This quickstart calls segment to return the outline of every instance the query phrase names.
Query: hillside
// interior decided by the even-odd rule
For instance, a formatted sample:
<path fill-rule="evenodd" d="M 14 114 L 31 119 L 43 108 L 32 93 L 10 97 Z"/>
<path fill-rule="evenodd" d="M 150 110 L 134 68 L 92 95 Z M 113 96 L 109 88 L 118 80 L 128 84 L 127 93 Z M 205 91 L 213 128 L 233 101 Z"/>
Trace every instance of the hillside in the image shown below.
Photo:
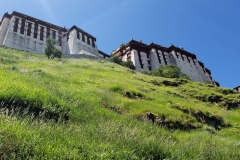
<path fill-rule="evenodd" d="M 57 59 L 49 60 L 42 54 L 29 53 L 1 47 L 0 52 L 0 152 L 0 159 L 165 159 L 240 159 L 240 93 L 234 93 L 229 89 L 218 88 L 210 84 L 200 83 L 187 80 L 170 79 L 150 76 L 138 73 L 113 63 L 102 60 L 80 59 Z M 146 117 L 146 112 L 151 112 L 151 116 Z M 153 117 L 154 123 L 147 119 Z"/>

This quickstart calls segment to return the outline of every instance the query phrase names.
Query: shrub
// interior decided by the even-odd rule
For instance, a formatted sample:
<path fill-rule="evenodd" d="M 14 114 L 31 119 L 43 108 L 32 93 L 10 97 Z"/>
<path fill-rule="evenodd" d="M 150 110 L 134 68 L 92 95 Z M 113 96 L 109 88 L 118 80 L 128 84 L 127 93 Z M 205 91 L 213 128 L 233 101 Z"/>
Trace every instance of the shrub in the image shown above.
<path fill-rule="evenodd" d="M 135 69 L 135 66 L 134 66 L 132 61 L 130 60 L 124 61 L 124 62 L 118 57 L 120 56 L 115 56 L 117 55 L 110 57 L 110 61 L 111 61 L 118 64 L 123 66 L 127 68 L 129 68 L 133 70 Z"/>
<path fill-rule="evenodd" d="M 167 65 L 165 66 L 164 67 L 163 72 L 162 72 L 164 76 L 164 77 L 169 78 L 180 78 L 181 74 L 181 73 L 180 69 L 176 66 L 172 65 Z"/>
<path fill-rule="evenodd" d="M 113 63 L 121 64 L 122 62 L 122 60 L 118 57 L 120 56 L 115 56 L 117 55 L 110 57 L 110 61 L 115 62 Z"/>
<path fill-rule="evenodd" d="M 162 66 L 159 67 L 154 70 L 150 72 L 150 75 L 163 77 L 163 71 L 164 67 Z"/>
<path fill-rule="evenodd" d="M 128 61 L 122 62 L 122 64 L 123 66 L 129 68 L 133 70 L 135 69 L 135 67 L 132 61 L 130 60 L 126 60 Z"/>
<path fill-rule="evenodd" d="M 187 75 L 182 73 L 180 69 L 180 68 L 175 65 L 168 65 L 164 66 L 161 66 L 150 72 L 151 75 L 156 76 L 164 77 L 169 78 L 181 78 L 190 79 Z"/>
<path fill-rule="evenodd" d="M 51 58 L 58 57 L 56 58 L 61 58 L 62 54 L 60 50 L 56 48 L 54 48 L 52 56 L 54 56 Z"/>
<path fill-rule="evenodd" d="M 55 47 L 55 46 L 57 43 L 57 41 L 53 39 L 49 38 L 47 38 L 46 41 L 45 55 L 49 58 L 47 59 L 51 58 L 52 59 L 56 57 L 61 58 L 62 53 L 61 52 L 60 50 Z"/>
<path fill-rule="evenodd" d="M 145 70 L 141 71 L 142 74 L 150 75 L 150 72 L 149 72 Z"/>

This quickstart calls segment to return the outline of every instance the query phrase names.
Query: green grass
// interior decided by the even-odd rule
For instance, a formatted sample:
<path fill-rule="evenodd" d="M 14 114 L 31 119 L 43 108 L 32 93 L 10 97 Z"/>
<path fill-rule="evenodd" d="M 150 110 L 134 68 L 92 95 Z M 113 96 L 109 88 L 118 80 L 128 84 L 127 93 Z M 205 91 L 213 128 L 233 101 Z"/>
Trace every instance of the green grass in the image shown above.
<path fill-rule="evenodd" d="M 232 90 L 215 87 L 209 84 L 150 76 L 134 72 L 119 65 L 102 60 L 76 59 L 59 59 L 49 60 L 42 54 L 29 53 L 1 47 L 0 52 L 0 159 L 165 159 L 240 159 L 240 112 L 239 108 L 240 94 L 230 92 Z M 195 129 L 183 130 L 176 128 L 169 130 L 144 120 L 144 116 L 147 111 L 159 116 L 164 115 L 167 121 L 184 125 L 190 124 L 198 127 Z M 177 106 L 183 110 L 188 110 L 194 113 L 200 113 L 210 117 L 221 117 L 226 124 L 231 124 L 227 127 L 221 127 L 218 131 L 210 125 L 200 122 L 191 114 L 182 111 L 173 106 Z M 166 80 L 179 85 L 177 87 L 171 86 Z M 132 97 L 126 96 L 128 92 Z"/>

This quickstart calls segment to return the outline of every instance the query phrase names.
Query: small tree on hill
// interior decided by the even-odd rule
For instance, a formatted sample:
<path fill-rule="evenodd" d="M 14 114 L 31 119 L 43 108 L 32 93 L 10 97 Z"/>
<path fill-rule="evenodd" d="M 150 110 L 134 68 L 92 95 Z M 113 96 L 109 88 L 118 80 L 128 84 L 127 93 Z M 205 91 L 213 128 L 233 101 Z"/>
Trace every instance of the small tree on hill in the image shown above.
<path fill-rule="evenodd" d="M 187 75 L 182 73 L 180 69 L 180 68 L 175 65 L 168 65 L 164 66 L 161 66 L 150 72 L 151 75 L 156 76 L 164 77 L 169 78 L 179 78 L 190 79 Z"/>
<path fill-rule="evenodd" d="M 163 66 L 159 66 L 159 67 L 155 69 L 150 72 L 150 75 L 163 77 Z"/>
<path fill-rule="evenodd" d="M 54 49 L 52 57 L 53 55 L 53 59 L 54 57 L 61 58 L 62 54 L 62 53 L 59 49 L 55 48 Z"/>
<path fill-rule="evenodd" d="M 49 38 L 47 38 L 46 41 L 45 55 L 48 57 L 49 60 L 50 58 L 53 59 L 55 57 L 61 58 L 62 53 L 61 52 L 60 50 L 55 47 L 55 46 L 57 43 L 57 41 L 53 39 Z"/>
<path fill-rule="evenodd" d="M 132 61 L 130 60 L 126 60 L 128 61 L 122 62 L 122 65 L 133 70 L 135 69 L 135 67 Z"/>
<path fill-rule="evenodd" d="M 124 61 L 124 62 L 119 58 L 120 57 L 115 55 L 111 57 L 110 56 L 110 61 L 111 61 L 118 64 L 131 69 L 134 70 L 135 68 L 135 67 L 132 61 L 130 60 Z"/>
<path fill-rule="evenodd" d="M 180 78 L 182 74 L 182 73 L 179 67 L 178 67 L 174 65 L 168 65 L 164 66 L 163 72 L 162 72 L 164 77 L 169 78 Z"/>
<path fill-rule="evenodd" d="M 120 57 L 115 55 L 111 57 L 110 56 L 110 61 L 115 62 L 113 63 L 121 64 L 122 62 L 123 61 L 119 58 Z"/>

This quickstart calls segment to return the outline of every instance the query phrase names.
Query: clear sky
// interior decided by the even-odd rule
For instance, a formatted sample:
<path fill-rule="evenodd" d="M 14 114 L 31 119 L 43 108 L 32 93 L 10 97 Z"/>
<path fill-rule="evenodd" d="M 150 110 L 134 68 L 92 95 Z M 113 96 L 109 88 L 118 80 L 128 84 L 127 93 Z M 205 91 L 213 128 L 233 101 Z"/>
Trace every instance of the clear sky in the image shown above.
<path fill-rule="evenodd" d="M 210 68 L 214 80 L 218 81 L 222 87 L 232 88 L 240 85 L 240 0 L 1 0 L 0 5 L 0 17 L 6 12 L 10 13 L 17 11 L 30 16 L 64 27 L 69 28 L 75 25 L 97 38 L 98 49 L 106 53 L 110 54 L 112 50 L 118 48 L 120 44 L 129 42 L 132 38 L 136 40 L 141 40 L 147 44 L 153 42 L 163 46 L 168 47 L 172 44 L 178 47 L 183 46 L 185 50 L 196 55 L 199 61 L 203 62 L 206 68 Z"/>

